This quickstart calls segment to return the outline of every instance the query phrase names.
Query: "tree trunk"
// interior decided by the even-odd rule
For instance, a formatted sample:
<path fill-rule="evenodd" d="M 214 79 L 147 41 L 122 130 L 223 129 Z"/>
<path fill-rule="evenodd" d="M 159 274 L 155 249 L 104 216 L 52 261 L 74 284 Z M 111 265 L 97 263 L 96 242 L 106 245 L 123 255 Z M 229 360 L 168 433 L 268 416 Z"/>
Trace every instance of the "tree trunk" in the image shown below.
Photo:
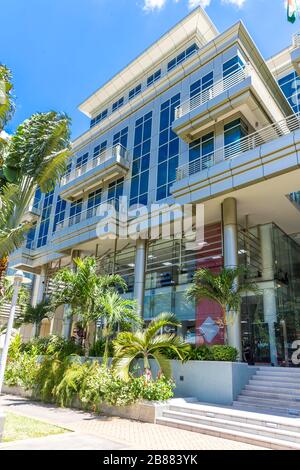
<path fill-rule="evenodd" d="M 4 283 L 5 275 L 7 270 L 8 264 L 8 257 L 2 257 L 0 260 L 0 294 L 2 294 L 3 296 L 4 290 Z"/>
<path fill-rule="evenodd" d="M 144 354 L 144 369 L 146 380 L 147 381 L 151 380 L 152 375 L 149 361 L 148 356 L 147 354 Z"/>
<path fill-rule="evenodd" d="M 35 323 L 35 338 L 38 338 L 40 334 L 41 327 L 41 323 Z"/>

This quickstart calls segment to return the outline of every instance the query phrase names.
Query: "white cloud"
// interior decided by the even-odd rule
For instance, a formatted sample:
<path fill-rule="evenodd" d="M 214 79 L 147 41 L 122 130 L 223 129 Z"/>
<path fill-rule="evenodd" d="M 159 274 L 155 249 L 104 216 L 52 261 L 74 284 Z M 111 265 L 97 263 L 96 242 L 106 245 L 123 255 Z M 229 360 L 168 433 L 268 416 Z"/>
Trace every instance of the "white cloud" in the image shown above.
<path fill-rule="evenodd" d="M 226 4 L 230 4 L 235 5 L 240 8 L 245 4 L 246 0 L 222 0 L 222 3 Z"/>
<path fill-rule="evenodd" d="M 143 0 L 143 7 L 144 11 L 149 12 L 155 11 L 155 10 L 159 11 L 167 4 L 168 0 Z M 193 9 L 199 6 L 206 8 L 210 6 L 212 0 L 187 0 L 188 6 L 189 9 Z M 238 7 L 239 8 L 243 7 L 247 0 L 221 0 L 221 4 L 230 4 Z M 173 2 L 177 3 L 181 0 L 173 0 Z"/>
<path fill-rule="evenodd" d="M 157 10 L 161 10 L 164 6 L 165 5 L 167 0 L 144 0 L 144 4 L 143 9 L 148 12 L 151 11 Z"/>
<path fill-rule="evenodd" d="M 189 0 L 188 3 L 188 5 L 189 9 L 193 9 L 199 6 L 202 6 L 200 7 L 205 8 L 209 6 L 211 2 L 211 0 Z"/>

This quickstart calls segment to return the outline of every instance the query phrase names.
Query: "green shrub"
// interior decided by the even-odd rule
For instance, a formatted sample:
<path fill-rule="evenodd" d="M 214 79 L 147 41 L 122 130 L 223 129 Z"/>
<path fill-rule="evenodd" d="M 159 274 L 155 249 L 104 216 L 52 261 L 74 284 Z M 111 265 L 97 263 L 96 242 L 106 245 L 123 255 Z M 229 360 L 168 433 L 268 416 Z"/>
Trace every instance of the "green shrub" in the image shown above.
<path fill-rule="evenodd" d="M 237 359 L 238 355 L 238 351 L 233 347 L 226 345 L 213 345 L 215 346 L 211 346 L 210 351 L 212 356 L 212 360 L 217 361 L 226 361 L 235 362 Z"/>
<path fill-rule="evenodd" d="M 58 353 L 62 356 L 66 357 L 75 354 L 80 355 L 84 355 L 84 351 L 80 345 L 74 343 L 74 341 L 65 339 L 56 335 L 52 335 L 47 337 L 41 338 L 35 338 L 28 342 L 22 345 L 22 350 L 30 353 L 31 347 L 37 348 L 39 355 L 53 355 Z"/>
<path fill-rule="evenodd" d="M 210 348 L 206 345 L 200 345 L 202 346 L 192 347 L 190 353 L 188 360 L 195 360 L 206 361 L 213 360 Z"/>
<path fill-rule="evenodd" d="M 89 351 L 89 356 L 92 357 L 103 357 L 105 348 L 105 341 L 102 337 L 101 339 L 97 340 L 91 347 Z M 111 341 L 109 344 L 109 356 L 112 357 L 114 353 L 113 349 L 113 345 Z"/>

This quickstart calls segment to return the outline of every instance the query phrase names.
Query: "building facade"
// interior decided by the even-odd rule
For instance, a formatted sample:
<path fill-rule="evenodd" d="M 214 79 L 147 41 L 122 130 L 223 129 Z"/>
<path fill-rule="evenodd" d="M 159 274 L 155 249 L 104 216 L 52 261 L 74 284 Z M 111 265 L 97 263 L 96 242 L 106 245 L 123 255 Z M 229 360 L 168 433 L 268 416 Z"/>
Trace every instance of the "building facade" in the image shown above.
<path fill-rule="evenodd" d="M 300 56 L 300 42 L 296 35 L 291 46 L 266 62 L 241 21 L 220 34 L 203 9 L 197 8 L 79 106 L 80 110 L 90 118 L 90 128 L 73 142 L 72 154 L 67 171 L 54 191 L 45 195 L 38 192 L 31 209 L 38 217 L 38 222 L 28 235 L 25 245 L 13 254 L 9 266 L 33 273 L 35 277 L 32 302 L 37 303 L 51 291 L 51 277 L 61 266 L 70 266 L 75 256 L 96 256 L 99 273 L 119 273 L 126 279 L 129 289 L 127 295 L 138 300 L 141 312 L 146 322 L 164 310 L 174 312 L 183 325 L 178 332 L 189 342 L 199 344 L 215 344 L 225 341 L 219 306 L 205 300 L 198 305 L 186 302 L 185 293 L 197 268 L 208 267 L 217 273 L 222 267 L 247 266 L 249 274 L 259 285 L 259 294 L 246 296 L 233 324 L 228 326 L 229 343 L 240 349 L 243 359 L 247 350 L 251 362 L 280 364 L 290 362 L 295 341 L 300 339 L 300 155 L 300 125 L 297 87 Z M 139 216 L 139 226 L 143 225 L 143 208 L 161 204 L 179 206 L 201 204 L 204 209 L 204 243 L 191 245 L 190 240 L 175 235 L 176 215 L 172 215 L 170 236 L 162 236 L 165 220 L 163 214 L 155 215 L 156 236 L 151 236 L 145 228 L 140 238 L 135 239 L 136 225 L 131 224 L 131 236 L 119 236 L 123 229 L 120 204 L 126 196 L 129 221 Z M 70 334 L 71 328 L 65 309 L 59 309 L 51 322 L 44 322 L 41 334 Z M 28 326 L 23 332 L 28 337 L 32 334 Z M 113 233 L 112 227 L 117 227 L 117 238 Z"/>

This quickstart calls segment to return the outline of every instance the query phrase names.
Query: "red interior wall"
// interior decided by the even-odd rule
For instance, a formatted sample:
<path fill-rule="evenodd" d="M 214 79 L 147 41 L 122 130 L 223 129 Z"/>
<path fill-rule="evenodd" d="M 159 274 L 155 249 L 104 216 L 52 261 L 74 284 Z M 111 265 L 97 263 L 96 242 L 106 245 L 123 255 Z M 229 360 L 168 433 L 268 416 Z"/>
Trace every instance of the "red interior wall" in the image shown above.
<path fill-rule="evenodd" d="M 204 248 L 197 253 L 197 269 L 204 268 L 210 269 L 215 273 L 219 273 L 223 266 L 222 229 L 221 223 L 215 223 L 204 228 L 204 237 L 206 244 Z M 202 337 L 200 329 L 205 320 L 209 317 L 216 321 L 217 321 L 223 318 L 222 310 L 217 303 L 209 300 L 202 300 L 196 307 L 196 344 L 201 344 L 205 343 L 210 345 L 217 344 L 224 344 L 224 331 L 222 327 L 210 343 Z"/>

